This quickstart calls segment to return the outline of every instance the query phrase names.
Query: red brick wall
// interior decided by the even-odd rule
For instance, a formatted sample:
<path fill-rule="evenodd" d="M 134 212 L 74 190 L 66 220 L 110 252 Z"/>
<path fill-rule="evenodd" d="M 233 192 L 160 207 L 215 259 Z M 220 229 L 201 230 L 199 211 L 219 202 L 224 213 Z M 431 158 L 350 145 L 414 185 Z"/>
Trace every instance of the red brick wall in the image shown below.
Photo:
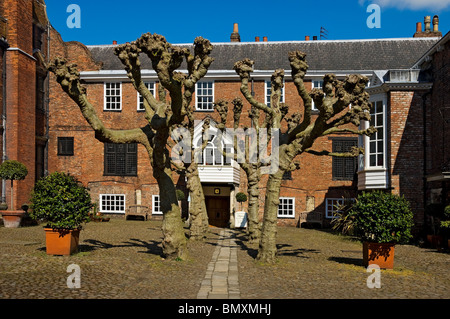
<path fill-rule="evenodd" d="M 423 168 L 424 160 L 423 138 L 424 138 L 422 93 L 417 91 L 416 92 L 404 91 L 391 91 L 389 99 L 390 103 L 390 122 L 389 131 L 390 137 L 388 146 L 388 150 L 390 165 L 390 181 L 393 193 L 403 195 L 410 202 L 412 210 L 415 212 L 416 222 L 418 225 L 423 224 L 424 212 L 423 194 L 424 186 L 423 178 L 424 174 Z"/>
<path fill-rule="evenodd" d="M 431 98 L 432 105 L 431 112 L 431 120 L 430 124 L 431 132 L 431 148 L 432 152 L 430 173 L 437 173 L 442 172 L 442 165 L 450 165 L 450 92 L 450 67 L 449 63 L 450 59 L 450 42 L 447 42 L 442 49 L 434 54 L 432 64 L 432 72 L 434 79 L 434 81 Z M 448 122 L 444 122 L 444 117 Z"/>
<path fill-rule="evenodd" d="M 158 194 L 157 184 L 153 177 L 149 160 L 143 148 L 139 146 L 138 163 L 138 177 L 117 177 L 103 176 L 103 168 L 104 156 L 102 143 L 95 140 L 94 135 L 83 118 L 78 108 L 52 80 L 51 98 L 52 102 L 50 122 L 49 167 L 50 171 L 60 170 L 68 171 L 77 176 L 90 188 L 94 199 L 98 201 L 98 195 L 102 193 L 110 193 L 125 192 L 130 203 L 135 199 L 133 189 L 142 189 L 142 204 L 151 207 L 152 194 Z M 328 157 L 318 157 L 307 154 L 298 157 L 301 165 L 301 169 L 292 173 L 292 180 L 283 181 L 281 192 L 281 197 L 295 197 L 295 208 L 296 216 L 292 219 L 279 219 L 279 225 L 298 226 L 299 214 L 306 210 L 306 196 L 315 196 L 315 209 L 325 214 L 325 198 L 340 198 L 344 196 L 355 197 L 356 187 L 353 181 L 332 181 L 332 159 Z M 129 82 L 122 82 L 122 112 L 103 112 L 103 106 L 104 90 L 103 83 L 87 83 L 88 99 L 95 106 L 99 116 L 104 122 L 106 126 L 121 129 L 131 128 L 145 125 L 145 120 L 142 114 L 137 112 L 137 93 Z M 82 44 L 70 43 L 70 51 L 62 43 L 56 43 L 53 54 L 64 54 L 84 70 L 91 70 L 99 67 L 92 60 Z M 231 101 L 236 97 L 241 97 L 239 81 L 227 81 L 217 80 L 214 87 L 215 95 L 215 100 L 224 99 L 229 100 L 229 108 L 228 121 L 232 127 L 233 115 Z M 57 157 L 57 136 L 75 136 L 75 157 Z M 285 101 L 291 108 L 291 112 L 302 111 L 303 106 L 293 83 L 287 79 L 285 89 Z M 255 98 L 263 102 L 265 98 L 265 81 L 257 80 L 254 85 Z M 332 143 L 328 136 L 318 140 L 314 145 L 315 149 L 331 151 Z M 248 116 L 250 105 L 244 100 L 244 109 L 241 119 L 241 125 L 250 126 L 250 120 Z M 219 117 L 216 112 L 195 112 L 195 119 L 201 120 L 208 116 L 218 121 Z M 241 171 L 241 185 L 237 191 L 246 191 L 246 184 L 245 174 Z M 264 176 L 261 185 L 261 214 L 264 201 L 264 187 L 267 176 Z M 183 179 L 175 175 L 175 182 L 183 184 Z M 310 81 L 306 86 L 311 87 Z M 74 53 L 69 56 L 68 51 Z"/>
<path fill-rule="evenodd" d="M 8 51 L 6 56 L 7 70 L 6 88 L 7 118 L 6 132 L 7 150 L 7 155 L 8 159 L 18 160 L 26 165 L 29 173 L 24 181 L 15 182 L 15 209 L 20 208 L 22 204 L 29 202 L 29 195 L 34 184 L 35 174 L 35 128 L 36 124 L 35 111 L 35 84 L 36 64 L 35 60 L 31 57 L 33 46 L 32 38 L 33 10 L 32 1 L 20 0 L 15 1 L 11 0 L 5 0 L 5 16 L 8 20 L 8 41 L 12 50 Z M 9 200 L 9 186 L 6 195 Z"/>
<path fill-rule="evenodd" d="M 434 81 L 430 99 L 431 101 L 429 126 L 429 149 L 430 153 L 428 157 L 428 164 L 429 169 L 428 173 L 432 175 L 450 171 L 450 99 L 450 66 L 448 62 L 450 59 L 450 42 L 447 41 L 438 51 L 434 53 L 431 65 L 431 70 Z M 450 181 L 445 181 L 428 182 L 428 190 L 435 189 L 441 189 L 441 195 L 440 202 L 446 205 L 450 205 Z M 430 196 L 427 201 L 431 202 Z"/>

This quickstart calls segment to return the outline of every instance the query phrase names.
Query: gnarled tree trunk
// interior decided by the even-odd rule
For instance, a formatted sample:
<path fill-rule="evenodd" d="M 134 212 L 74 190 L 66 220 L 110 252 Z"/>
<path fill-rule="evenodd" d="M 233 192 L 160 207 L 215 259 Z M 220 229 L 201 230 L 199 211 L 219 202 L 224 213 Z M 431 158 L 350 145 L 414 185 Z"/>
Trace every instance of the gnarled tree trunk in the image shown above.
<path fill-rule="evenodd" d="M 191 163 L 188 168 L 186 172 L 187 182 L 187 187 L 190 193 L 190 206 L 189 210 L 190 214 L 190 231 L 189 238 L 192 240 L 202 240 L 206 237 L 208 229 L 208 218 L 206 210 L 205 199 L 198 171 L 198 167 L 197 163 Z"/>
<path fill-rule="evenodd" d="M 249 243 L 254 243 L 260 241 L 261 229 L 261 223 L 259 215 L 259 197 L 260 189 L 259 185 L 260 181 L 260 169 L 255 165 L 249 164 L 250 167 L 247 172 L 247 176 L 248 184 L 247 188 L 248 194 L 248 226 L 247 230 Z"/>

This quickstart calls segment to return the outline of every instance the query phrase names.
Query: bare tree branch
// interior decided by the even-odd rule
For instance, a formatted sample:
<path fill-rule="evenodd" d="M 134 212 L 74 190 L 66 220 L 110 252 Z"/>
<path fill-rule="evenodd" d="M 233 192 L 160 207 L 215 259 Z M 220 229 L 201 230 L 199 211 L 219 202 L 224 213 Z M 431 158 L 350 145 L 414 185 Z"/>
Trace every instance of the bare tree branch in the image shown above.
<path fill-rule="evenodd" d="M 60 58 L 55 58 L 49 65 L 48 69 L 56 75 L 57 81 L 61 86 L 62 88 L 79 107 L 84 117 L 94 130 L 96 138 L 102 142 L 121 143 L 138 143 L 144 145 L 147 149 L 151 148 L 147 137 L 154 135 L 149 125 L 142 128 L 138 128 L 126 130 L 120 130 L 108 129 L 100 119 L 91 103 L 87 100 L 86 89 L 81 85 L 80 78 L 80 74 L 75 64 L 67 64 L 67 60 Z"/>
<path fill-rule="evenodd" d="M 254 61 L 248 59 L 244 59 L 244 60 L 236 62 L 234 66 L 234 69 L 241 79 L 241 91 L 244 96 L 249 103 L 253 106 L 263 111 L 268 114 L 274 115 L 273 109 L 269 108 L 263 103 L 258 102 L 252 95 L 248 84 L 251 72 L 253 72 L 253 67 Z"/>
<path fill-rule="evenodd" d="M 351 152 L 337 152 L 321 151 L 317 151 L 309 149 L 305 150 L 305 152 L 318 156 L 323 156 L 342 157 L 355 157 L 364 154 L 364 149 L 359 147 L 352 147 L 350 151 Z"/>

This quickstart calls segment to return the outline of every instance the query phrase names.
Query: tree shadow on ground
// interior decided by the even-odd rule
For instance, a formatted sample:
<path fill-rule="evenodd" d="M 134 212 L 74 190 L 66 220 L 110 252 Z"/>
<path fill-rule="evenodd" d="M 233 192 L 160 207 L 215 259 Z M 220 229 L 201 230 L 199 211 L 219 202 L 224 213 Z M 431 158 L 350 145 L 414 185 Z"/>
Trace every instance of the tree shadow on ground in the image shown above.
<path fill-rule="evenodd" d="M 278 254 L 280 256 L 290 256 L 304 258 L 310 258 L 310 257 L 304 254 L 312 253 L 316 254 L 321 252 L 320 251 L 313 249 L 295 248 L 297 249 L 291 248 L 289 248 L 293 246 L 292 245 L 286 244 L 277 244 Z"/>
<path fill-rule="evenodd" d="M 314 249 L 292 248 L 294 246 L 287 244 L 277 244 L 277 256 L 289 256 L 303 258 L 311 258 L 306 254 L 311 253 L 320 253 L 320 251 Z M 236 243 L 240 246 L 241 250 L 246 251 L 251 258 L 256 259 L 258 253 L 257 244 L 250 244 L 248 241 L 247 235 L 242 232 L 236 235 Z"/>
<path fill-rule="evenodd" d="M 87 239 L 82 242 L 90 245 L 80 244 L 79 247 L 79 252 L 86 252 L 93 251 L 99 249 L 124 248 L 122 247 L 138 247 L 145 248 L 145 251 L 138 251 L 141 253 L 146 253 L 161 256 L 163 255 L 162 247 L 160 247 L 161 243 L 162 242 L 153 240 L 145 241 L 140 239 L 130 238 L 129 241 L 123 242 L 123 244 L 111 244 L 103 242 L 98 240 L 92 239 Z"/>
<path fill-rule="evenodd" d="M 337 262 L 342 264 L 346 264 L 359 266 L 363 266 L 363 260 L 362 258 L 358 258 L 340 257 L 329 257 L 328 260 Z"/>

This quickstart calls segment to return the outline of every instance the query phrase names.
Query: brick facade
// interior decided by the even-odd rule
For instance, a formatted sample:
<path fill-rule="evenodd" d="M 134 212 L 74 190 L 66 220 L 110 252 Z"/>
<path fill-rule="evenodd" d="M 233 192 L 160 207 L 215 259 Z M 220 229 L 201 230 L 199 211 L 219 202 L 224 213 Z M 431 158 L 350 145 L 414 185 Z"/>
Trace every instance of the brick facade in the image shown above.
<path fill-rule="evenodd" d="M 41 13 L 45 12 L 45 8 L 40 0 L 29 1 L 25 0 L 2 0 L 2 7 L 2 35 L 9 46 L 2 56 L 2 65 L 6 65 L 2 70 L 2 83 L 5 89 L 2 93 L 3 107 L 5 111 L 6 121 L 2 138 L 6 141 L 3 159 L 13 159 L 22 162 L 28 168 L 28 174 L 25 180 L 16 182 L 14 194 L 14 205 L 16 209 L 29 202 L 30 193 L 37 177 L 44 174 L 45 122 L 45 109 L 37 110 L 37 85 L 36 81 L 38 72 L 42 73 L 42 92 L 45 92 L 45 81 L 46 71 L 42 69 L 36 54 L 37 50 L 41 50 L 41 54 L 46 54 L 45 49 L 47 44 L 45 34 L 47 24 Z M 10 191 L 8 182 L 2 192 L 4 197 L 9 198 Z M 40 96 L 44 105 L 45 93 Z M 36 153 L 39 148 L 39 157 L 38 161 Z"/>
<path fill-rule="evenodd" d="M 437 204 L 450 205 L 450 101 L 450 67 L 448 62 L 450 59 L 450 48 L 449 33 L 440 42 L 436 44 L 435 49 L 431 55 L 430 61 L 423 66 L 431 75 L 433 79 L 433 87 L 428 97 L 431 105 L 429 109 L 429 120 L 427 129 L 429 145 L 427 143 L 427 181 L 426 198 L 427 204 Z"/>
<path fill-rule="evenodd" d="M 81 115 L 79 109 L 58 86 L 51 75 L 51 95 L 49 157 L 49 172 L 63 170 L 76 176 L 89 187 L 96 202 L 101 194 L 127 194 L 127 205 L 136 205 L 136 190 L 142 191 L 142 204 L 152 208 L 152 195 L 158 195 L 157 184 L 153 177 L 148 156 L 142 146 L 138 146 L 138 173 L 137 177 L 104 176 L 104 146 L 94 138 L 94 134 Z M 283 182 L 280 197 L 295 197 L 295 218 L 279 218 L 280 225 L 298 226 L 299 214 L 306 210 L 306 196 L 314 198 L 314 208 L 325 213 L 325 198 L 338 198 L 356 195 L 355 181 L 332 181 L 332 159 L 328 157 L 316 157 L 305 153 L 299 159 L 302 168 L 292 173 L 292 178 Z M 96 111 L 107 127 L 122 129 L 144 126 L 146 120 L 137 110 L 138 96 L 130 81 L 122 80 L 122 110 L 118 112 L 103 111 L 104 97 L 104 82 L 89 82 L 86 86 L 90 102 L 96 107 Z M 95 70 L 97 65 L 89 56 L 88 52 L 82 44 L 69 43 L 71 50 L 57 49 L 52 55 L 64 53 L 69 60 L 83 67 L 83 71 Z M 231 102 L 234 98 L 240 96 L 240 80 L 214 80 L 215 100 L 225 99 Z M 303 106 L 293 83 L 287 79 L 285 85 L 285 102 L 301 112 Z M 58 137 L 74 137 L 74 156 L 57 156 L 57 143 Z M 254 84 L 255 97 L 262 102 L 265 98 L 265 81 L 257 80 Z M 332 141 L 328 136 L 317 140 L 314 146 L 319 150 L 331 151 Z M 218 113 L 197 111 L 194 116 L 198 121 L 208 117 L 218 121 Z M 241 123 L 245 126 L 251 126 L 247 114 L 251 106 L 245 101 Z M 246 192 L 246 175 L 241 171 L 241 185 L 230 186 L 236 192 L 241 191 Z M 263 211 L 265 175 L 261 184 L 261 215 Z M 176 176 L 175 181 L 182 190 L 184 186 L 184 178 Z M 65 52 L 78 52 L 78 55 L 69 55 Z M 228 119 L 232 123 L 232 112 L 229 112 Z M 230 185 L 216 185 L 229 189 Z M 311 89 L 311 82 L 307 82 L 307 86 Z M 62 47 L 57 43 L 56 48 Z"/>
<path fill-rule="evenodd" d="M 389 105 L 390 109 L 389 130 L 390 137 L 389 142 L 389 155 L 390 179 L 392 192 L 399 195 L 404 195 L 406 199 L 410 202 L 411 207 L 415 213 L 416 223 L 423 224 L 424 212 L 424 204 L 423 200 L 424 182 L 423 178 L 424 170 L 423 166 L 424 164 L 423 141 L 424 137 L 423 108 L 423 101 L 422 97 L 424 92 L 410 91 L 391 91 L 389 94 Z"/>
<path fill-rule="evenodd" d="M 49 115 L 36 109 L 36 100 L 39 74 L 46 75 L 45 70 L 39 65 L 39 56 L 33 56 L 33 25 L 43 26 L 41 1 L 4 0 L 11 3 L 3 14 L 8 17 L 8 44 L 21 50 L 8 50 L 5 56 L 7 69 L 6 96 L 0 96 L 7 101 L 7 157 L 25 162 L 30 172 L 26 180 L 18 184 L 16 204 L 21 205 L 27 202 L 36 177 L 56 171 L 65 171 L 75 176 L 90 189 L 93 200 L 99 204 L 101 194 L 125 195 L 125 206 L 141 204 L 153 209 L 153 196 L 159 194 L 158 186 L 153 176 L 148 155 L 142 146 L 138 145 L 137 154 L 137 174 L 133 176 L 110 176 L 105 173 L 105 145 L 95 139 L 94 133 L 82 116 L 78 107 L 62 90 L 51 73 L 48 86 L 44 86 L 45 94 L 49 94 Z M 418 84 L 404 83 L 398 86 L 374 81 L 372 93 L 382 95 L 385 102 L 386 142 L 385 158 L 386 182 L 382 188 L 405 196 L 411 203 L 418 227 L 425 223 L 424 208 L 428 200 L 425 195 L 433 188 L 450 188 L 442 181 L 425 183 L 426 175 L 442 173 L 442 167 L 449 162 L 449 151 L 445 138 L 449 133 L 449 125 L 442 117 L 442 112 L 448 104 L 449 81 L 448 76 L 449 45 L 448 40 L 435 52 L 429 68 L 433 79 L 433 87 L 431 91 Z M 42 36 L 42 50 L 49 44 L 51 57 L 61 56 L 78 65 L 80 71 L 101 74 L 95 79 L 84 77 L 88 98 L 107 128 L 123 129 L 140 127 L 146 124 L 146 120 L 138 110 L 138 94 L 120 68 L 105 69 L 105 64 L 112 63 L 94 57 L 93 49 L 78 42 L 64 42 L 58 32 L 50 28 L 50 44 L 44 32 Z M 333 178 L 333 158 L 303 154 L 297 158 L 301 166 L 282 182 L 280 197 L 293 198 L 295 215 L 288 218 L 278 218 L 279 225 L 299 226 L 299 217 L 302 212 L 315 211 L 323 214 L 323 222 L 326 227 L 332 220 L 326 216 L 332 199 L 355 198 L 359 191 L 371 189 L 370 185 L 360 181 L 358 173 L 347 180 Z M 225 99 L 231 102 L 236 97 L 241 97 L 239 79 L 235 74 L 226 78 L 220 76 L 208 78 L 214 81 L 214 100 Z M 240 210 L 232 197 L 239 191 L 246 192 L 247 183 L 244 172 L 240 170 L 240 184 L 204 183 L 205 196 L 215 196 L 213 188 L 221 188 L 221 196 L 230 196 L 231 209 Z M 120 112 L 104 110 L 105 83 L 109 81 L 121 81 L 121 95 L 122 107 Z M 303 104 L 290 77 L 286 75 L 283 100 L 290 106 L 290 112 L 302 112 Z M 261 69 L 268 74 L 266 78 L 258 74 L 252 82 L 252 88 L 258 101 L 264 102 L 266 94 L 266 80 L 270 80 L 270 69 Z M 58 152 L 58 138 L 73 138 L 73 154 L 63 155 Z M 313 75 L 306 79 L 307 90 L 312 88 L 312 81 L 320 79 L 327 68 L 312 59 L 319 69 L 310 69 Z M 334 136 L 318 138 L 313 149 L 332 151 Z M 422 41 L 416 38 L 414 41 L 398 43 L 406 48 L 423 43 L 427 50 L 439 40 Z M 200 120 L 209 117 L 218 121 L 218 113 L 209 111 L 195 111 L 195 119 Z M 248 114 L 250 106 L 244 99 L 244 110 L 241 120 L 243 126 L 251 126 Z M 260 197 L 260 211 L 262 216 L 267 175 L 262 177 Z M 185 191 L 185 176 L 175 176 L 176 187 Z M 184 217 L 188 217 L 188 204 L 185 199 L 182 204 Z M 345 70 L 336 69 L 342 78 L 347 70 L 359 70 L 348 66 Z M 373 81 L 378 70 L 359 65 L 361 70 L 373 70 Z M 375 47 L 375 41 L 367 41 L 367 48 L 359 42 L 366 49 Z M 228 122 L 232 123 L 232 111 L 228 115 Z M 107 50 L 109 46 L 102 46 L 101 50 Z M 160 214 L 152 218 L 161 218 Z"/>

